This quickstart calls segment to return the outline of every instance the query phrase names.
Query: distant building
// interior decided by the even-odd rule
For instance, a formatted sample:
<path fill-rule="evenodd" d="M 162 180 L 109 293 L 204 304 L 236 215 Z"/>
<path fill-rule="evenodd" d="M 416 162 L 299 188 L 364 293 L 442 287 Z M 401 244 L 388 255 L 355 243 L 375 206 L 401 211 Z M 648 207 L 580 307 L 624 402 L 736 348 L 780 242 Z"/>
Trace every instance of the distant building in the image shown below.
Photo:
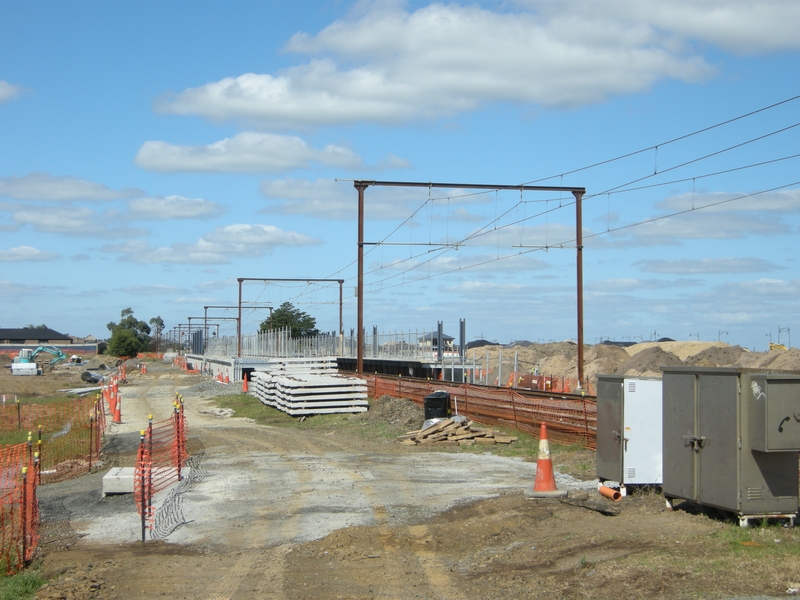
<path fill-rule="evenodd" d="M 72 345 L 73 339 L 68 335 L 62 334 L 49 328 L 21 328 L 19 329 L 0 329 L 0 344 L 31 345 Z"/>

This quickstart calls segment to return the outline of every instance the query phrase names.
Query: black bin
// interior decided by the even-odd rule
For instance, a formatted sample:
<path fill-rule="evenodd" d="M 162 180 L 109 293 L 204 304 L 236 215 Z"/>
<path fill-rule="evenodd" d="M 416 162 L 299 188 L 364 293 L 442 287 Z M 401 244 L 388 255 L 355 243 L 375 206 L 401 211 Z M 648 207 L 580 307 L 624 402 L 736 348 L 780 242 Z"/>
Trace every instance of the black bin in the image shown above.
<path fill-rule="evenodd" d="M 449 414 L 450 394 L 444 391 L 436 391 L 426 396 L 423 403 L 425 420 L 440 418 L 448 418 Z"/>

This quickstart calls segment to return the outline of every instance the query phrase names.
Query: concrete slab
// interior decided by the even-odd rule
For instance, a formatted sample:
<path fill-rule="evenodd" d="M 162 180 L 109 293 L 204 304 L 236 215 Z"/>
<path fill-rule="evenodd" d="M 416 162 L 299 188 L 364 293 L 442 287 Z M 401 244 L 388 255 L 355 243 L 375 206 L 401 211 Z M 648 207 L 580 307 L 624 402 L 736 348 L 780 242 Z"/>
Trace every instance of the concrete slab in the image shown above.
<path fill-rule="evenodd" d="M 132 467 L 117 467 L 112 469 L 102 478 L 102 497 L 111 494 L 130 494 L 134 492 L 134 473 L 135 469 Z M 172 467 L 157 467 L 153 469 L 153 479 L 157 482 L 164 479 L 174 479 L 177 483 L 176 468 Z M 181 471 L 181 476 L 185 478 L 190 474 L 190 468 L 184 467 Z"/>
<path fill-rule="evenodd" d="M 117 467 L 112 469 L 102 478 L 102 493 L 103 497 L 109 494 L 126 494 L 133 493 L 134 489 L 134 473 L 135 469 L 132 467 Z"/>

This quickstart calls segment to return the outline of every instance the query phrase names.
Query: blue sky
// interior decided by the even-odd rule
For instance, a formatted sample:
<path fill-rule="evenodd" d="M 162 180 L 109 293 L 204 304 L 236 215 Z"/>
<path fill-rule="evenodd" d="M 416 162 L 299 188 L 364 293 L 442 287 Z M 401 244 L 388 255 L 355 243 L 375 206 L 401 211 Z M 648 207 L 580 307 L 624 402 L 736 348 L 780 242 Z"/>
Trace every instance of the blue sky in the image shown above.
<path fill-rule="evenodd" d="M 530 0 L 463 3 L 307 1 L 18 3 L 2 0 L 3 34 L 0 45 L 0 327 L 42 324 L 75 335 L 108 336 L 105 325 L 128 306 L 143 320 L 160 314 L 169 329 L 203 312 L 203 306 L 236 304 L 237 277 L 345 279 L 344 330 L 356 324 L 356 180 L 584 186 L 585 340 L 718 339 L 763 351 L 771 341 L 800 340 L 797 246 L 800 209 L 800 72 L 800 5 L 795 1 Z M 440 321 L 452 336 L 464 317 L 469 339 L 550 341 L 575 338 L 575 212 L 571 194 L 369 187 L 366 192 L 366 240 L 371 243 L 366 259 L 365 326 L 383 331 L 430 330 Z M 314 316 L 323 331 L 338 328 L 338 285 L 245 282 L 244 302 L 292 303 Z M 243 330 L 254 331 L 266 313 L 247 310 Z"/>

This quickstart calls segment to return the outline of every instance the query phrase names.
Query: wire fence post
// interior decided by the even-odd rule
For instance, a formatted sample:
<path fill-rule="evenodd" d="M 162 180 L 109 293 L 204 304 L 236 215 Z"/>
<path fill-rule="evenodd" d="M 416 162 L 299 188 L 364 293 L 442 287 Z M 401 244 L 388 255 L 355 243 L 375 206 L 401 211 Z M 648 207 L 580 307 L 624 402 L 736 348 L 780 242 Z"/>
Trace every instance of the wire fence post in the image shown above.
<path fill-rule="evenodd" d="M 137 460 L 140 470 L 140 482 L 141 494 L 140 503 L 141 525 L 141 540 L 144 544 L 146 540 L 146 518 L 147 510 L 146 506 L 147 500 L 146 486 L 147 480 L 146 474 L 145 437 L 145 430 L 140 430 L 140 443 Z"/>
<path fill-rule="evenodd" d="M 17 411 L 17 419 L 18 423 L 17 424 L 17 428 L 18 430 L 22 429 L 21 424 L 21 405 L 19 399 L 15 395 L 15 399 Z"/>
<path fill-rule="evenodd" d="M 28 526 L 27 519 L 28 515 L 27 496 L 28 492 L 27 477 L 28 466 L 22 467 L 22 505 L 21 509 L 22 513 L 22 551 L 21 560 L 23 565 L 25 565 L 27 553 L 28 531 Z"/>
<path fill-rule="evenodd" d="M 88 456 L 89 470 L 91 473 L 92 465 L 93 450 L 94 436 L 94 413 L 89 418 L 89 451 Z"/>

